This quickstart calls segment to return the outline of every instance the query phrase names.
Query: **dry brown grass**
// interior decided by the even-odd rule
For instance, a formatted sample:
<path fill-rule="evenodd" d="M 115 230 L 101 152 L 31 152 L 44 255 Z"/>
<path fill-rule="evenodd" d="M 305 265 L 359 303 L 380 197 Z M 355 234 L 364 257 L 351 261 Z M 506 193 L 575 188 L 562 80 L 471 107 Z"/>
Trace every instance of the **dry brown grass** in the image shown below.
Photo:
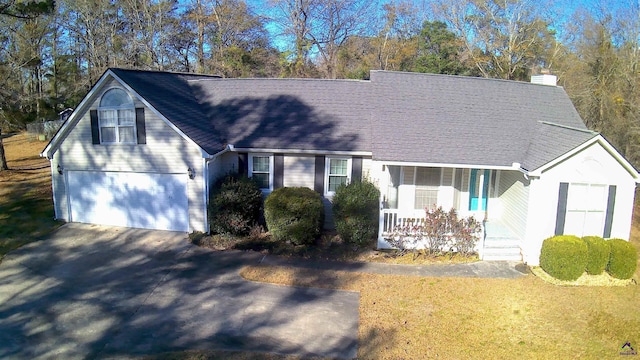
<path fill-rule="evenodd" d="M 10 170 L 6 171 L 0 171 L 0 258 L 7 252 L 27 243 L 38 239 L 59 225 L 54 219 L 49 161 L 38 156 L 47 143 L 30 139 L 24 132 L 3 139 L 7 160 Z"/>
<path fill-rule="evenodd" d="M 241 275 L 249 280 L 288 285 L 329 288 L 358 291 L 360 295 L 359 358 L 394 359 L 443 358 L 447 359 L 480 358 L 510 359 L 514 358 L 541 359 L 577 358 L 584 359 L 620 358 L 620 347 L 628 340 L 637 350 L 640 345 L 640 286 L 634 285 L 622 287 L 570 287 L 553 285 L 531 275 L 516 280 L 457 278 L 434 278 L 382 275 L 258 266 L 243 268 Z M 640 206 L 636 206 L 630 241 L 640 249 Z M 633 279 L 640 280 L 640 266 Z"/>
<path fill-rule="evenodd" d="M 562 287 L 549 284 L 531 275 L 517 280 L 456 278 L 433 278 L 366 274 L 257 266 L 244 268 L 241 274 L 247 279 L 287 285 L 335 288 L 360 292 L 359 358 L 404 359 L 441 357 L 454 359 L 471 358 L 583 358 L 601 359 L 617 357 L 620 347 L 628 340 L 635 346 L 640 342 L 640 312 L 637 308 L 640 297 L 640 287 Z"/>

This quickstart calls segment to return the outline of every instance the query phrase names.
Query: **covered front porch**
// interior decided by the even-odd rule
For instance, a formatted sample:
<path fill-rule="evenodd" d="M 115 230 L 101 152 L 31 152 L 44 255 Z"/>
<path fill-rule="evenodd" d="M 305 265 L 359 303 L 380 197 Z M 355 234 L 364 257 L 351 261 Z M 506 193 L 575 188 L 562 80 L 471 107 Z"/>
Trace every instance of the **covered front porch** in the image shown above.
<path fill-rule="evenodd" d="M 382 164 L 382 172 L 380 177 L 381 203 L 379 226 L 378 248 L 392 248 L 386 240 L 395 227 L 424 222 L 425 209 L 432 209 L 440 206 L 446 211 L 454 208 L 460 217 L 473 217 L 482 223 L 482 233 L 476 249 L 481 260 L 500 260 L 521 261 L 521 241 L 525 230 L 527 210 L 528 182 L 520 171 L 512 169 L 485 169 L 487 168 L 429 166 L 420 164 L 388 164 Z"/>

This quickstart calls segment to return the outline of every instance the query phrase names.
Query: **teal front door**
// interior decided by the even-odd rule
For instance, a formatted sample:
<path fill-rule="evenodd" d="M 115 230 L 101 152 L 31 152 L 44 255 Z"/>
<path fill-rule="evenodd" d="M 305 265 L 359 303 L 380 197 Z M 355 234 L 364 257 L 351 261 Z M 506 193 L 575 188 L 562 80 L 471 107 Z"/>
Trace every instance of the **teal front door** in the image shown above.
<path fill-rule="evenodd" d="M 470 190 L 469 211 L 486 211 L 487 207 L 487 203 L 489 184 L 490 170 L 486 170 L 472 169 L 470 176 Z"/>

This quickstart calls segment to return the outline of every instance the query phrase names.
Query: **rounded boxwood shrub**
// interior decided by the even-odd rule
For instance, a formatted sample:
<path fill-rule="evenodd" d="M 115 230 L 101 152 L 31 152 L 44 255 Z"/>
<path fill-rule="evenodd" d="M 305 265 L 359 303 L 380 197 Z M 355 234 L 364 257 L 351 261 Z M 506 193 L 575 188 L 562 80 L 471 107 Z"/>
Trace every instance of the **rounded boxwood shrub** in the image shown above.
<path fill-rule="evenodd" d="M 353 182 L 345 186 L 341 186 L 337 189 L 332 202 L 334 219 L 337 232 L 344 241 L 360 245 L 365 244 L 373 239 L 377 236 L 379 216 L 379 199 L 380 193 L 373 183 L 365 180 Z"/>
<path fill-rule="evenodd" d="M 540 258 L 540 265 L 542 269 L 550 275 L 558 279 L 572 281 L 578 279 L 585 271 L 587 260 L 587 246 L 582 239 L 571 235 L 562 235 L 549 238 L 543 241 Z"/>
<path fill-rule="evenodd" d="M 622 239 L 612 239 L 607 241 L 610 246 L 610 255 L 607 267 L 607 272 L 612 276 L 619 279 L 628 279 L 632 277 L 636 270 L 638 257 L 637 251 L 631 243 Z"/>
<path fill-rule="evenodd" d="M 249 178 L 236 175 L 227 175 L 216 182 L 211 196 L 209 208 L 211 229 L 212 232 L 222 234 L 229 234 L 243 236 L 248 234 L 253 226 L 257 224 L 260 218 L 263 202 L 262 193 L 257 183 Z"/>
<path fill-rule="evenodd" d="M 586 236 L 582 238 L 587 246 L 587 257 L 586 272 L 592 275 L 597 275 L 602 274 L 606 267 L 609 260 L 609 251 L 610 253 L 609 245 L 602 237 L 594 236 Z"/>
<path fill-rule="evenodd" d="M 320 236 L 324 220 L 324 209 L 321 197 L 317 192 L 305 187 L 285 187 L 274 190 L 266 199 L 264 206 L 264 214 L 267 227 L 271 235 L 275 240 L 282 241 L 289 241 L 294 244 L 299 245 L 304 245 L 311 244 Z"/>

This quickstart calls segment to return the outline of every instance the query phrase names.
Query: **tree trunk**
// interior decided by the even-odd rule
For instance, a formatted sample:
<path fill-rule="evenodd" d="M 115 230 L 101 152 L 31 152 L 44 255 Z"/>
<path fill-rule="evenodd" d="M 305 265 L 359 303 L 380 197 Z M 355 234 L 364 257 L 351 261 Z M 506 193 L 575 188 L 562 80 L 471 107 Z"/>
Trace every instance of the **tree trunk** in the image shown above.
<path fill-rule="evenodd" d="M 5 154 L 2 136 L 2 129 L 0 129 L 0 171 L 7 170 L 9 170 L 6 159 Z"/>

